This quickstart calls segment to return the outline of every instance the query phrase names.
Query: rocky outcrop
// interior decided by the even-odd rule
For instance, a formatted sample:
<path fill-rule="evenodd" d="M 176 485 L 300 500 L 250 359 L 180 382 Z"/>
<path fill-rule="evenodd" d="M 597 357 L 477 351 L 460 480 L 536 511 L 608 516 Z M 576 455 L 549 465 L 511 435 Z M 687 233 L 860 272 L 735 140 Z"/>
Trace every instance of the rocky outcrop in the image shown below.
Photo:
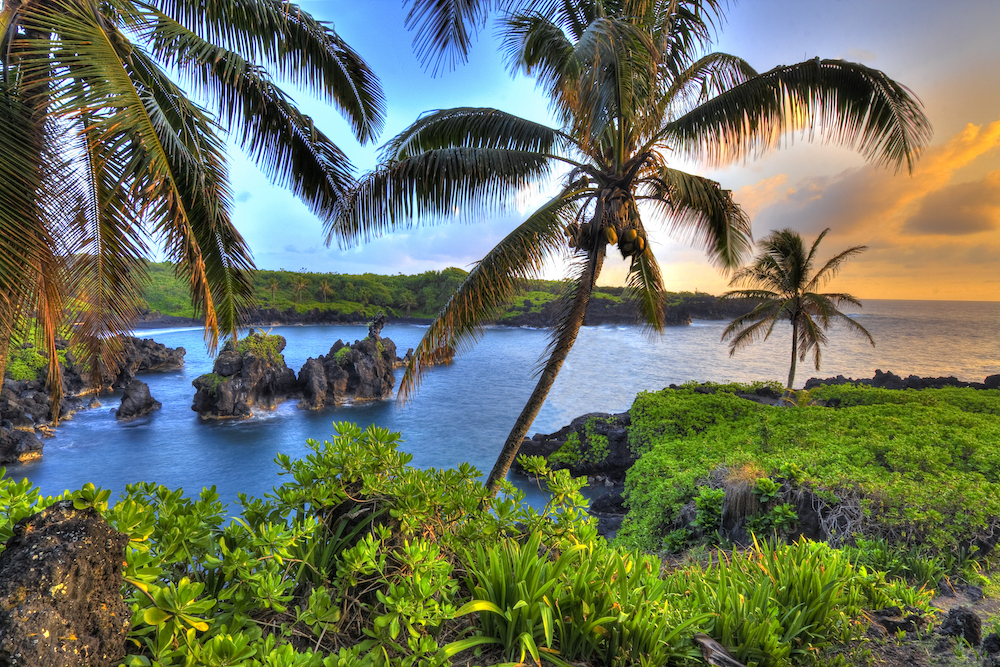
<path fill-rule="evenodd" d="M 121 420 L 131 420 L 148 414 L 161 408 L 161 403 L 152 397 L 147 384 L 139 380 L 132 380 L 126 387 L 119 407 L 116 412 L 116 419 Z"/>
<path fill-rule="evenodd" d="M 122 597 L 122 564 L 128 537 L 112 529 L 94 508 L 75 510 L 72 499 L 58 503 L 18 523 L 0 558 L 0 665 L 32 667 L 94 667 L 115 664 L 125 655 L 125 641 L 130 622 L 130 610 Z"/>
<path fill-rule="evenodd" d="M 623 482 L 625 473 L 637 460 L 628 445 L 628 429 L 631 424 L 631 415 L 627 412 L 619 414 L 589 413 L 576 418 L 567 426 L 552 434 L 535 434 L 530 440 L 526 438 L 520 448 L 519 455 L 535 455 L 547 458 L 552 468 L 567 468 L 575 476 L 599 477 L 614 486 Z M 515 460 L 514 470 L 523 474 L 523 470 Z"/>
<path fill-rule="evenodd" d="M 204 419 L 245 418 L 252 416 L 255 409 L 271 410 L 282 400 L 297 392 L 298 388 L 294 372 L 287 367 L 281 353 L 286 344 L 285 337 L 254 332 L 252 328 L 247 337 L 235 343 L 229 340 L 215 361 L 212 372 L 196 378 L 192 383 L 197 390 L 192 407 Z"/>
<path fill-rule="evenodd" d="M 302 392 L 301 408 L 316 410 L 331 405 L 339 405 L 346 401 L 355 402 L 386 399 L 391 395 L 395 380 L 393 370 L 397 362 L 395 342 L 388 338 L 381 338 L 377 333 L 349 346 L 339 339 L 330 349 L 327 355 L 308 359 L 300 371 L 299 382 Z"/>
<path fill-rule="evenodd" d="M 172 370 L 178 368 L 184 364 L 184 357 L 187 351 L 182 347 L 170 348 L 152 339 L 127 338 L 124 343 L 123 350 L 124 359 L 121 368 L 114 379 L 110 381 L 111 386 L 116 389 L 126 387 L 135 377 L 137 373 L 154 372 Z"/>
<path fill-rule="evenodd" d="M 945 377 L 922 377 L 912 374 L 904 378 L 893 373 L 876 370 L 872 379 L 853 379 L 841 375 L 824 379 L 812 378 L 806 381 L 804 388 L 808 390 L 825 385 L 865 385 L 880 388 L 897 390 L 904 389 L 935 389 L 947 387 L 967 387 L 977 389 L 993 389 L 1000 388 L 1000 374 L 988 376 L 981 382 L 964 382 L 953 376 Z"/>
<path fill-rule="evenodd" d="M 28 461 L 42 457 L 43 444 L 33 431 L 9 428 L 0 428 L 0 464 Z"/>
<path fill-rule="evenodd" d="M 443 346 L 436 349 L 429 355 L 422 359 L 421 366 L 426 368 L 438 365 L 447 365 L 452 363 L 456 354 L 455 349 L 447 346 Z M 413 356 L 414 352 L 414 348 L 409 348 L 403 358 L 396 360 L 396 367 L 402 367 L 408 365 Z"/>

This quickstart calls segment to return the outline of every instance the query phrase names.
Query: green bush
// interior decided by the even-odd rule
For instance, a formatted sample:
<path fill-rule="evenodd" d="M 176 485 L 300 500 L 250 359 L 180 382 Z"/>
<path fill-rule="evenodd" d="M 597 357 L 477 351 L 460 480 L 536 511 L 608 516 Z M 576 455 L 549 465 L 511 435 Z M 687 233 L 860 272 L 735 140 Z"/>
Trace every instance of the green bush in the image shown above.
<path fill-rule="evenodd" d="M 853 567 L 847 557 L 825 545 L 805 542 L 775 548 L 764 544 L 724 560 L 662 574 L 660 559 L 610 546 L 597 534 L 579 493 L 586 480 L 573 480 L 565 470 L 551 471 L 540 457 L 521 461 L 543 482 L 551 500 L 543 510 L 533 510 L 510 484 L 491 500 L 468 464 L 455 470 L 411 469 L 409 455 L 398 450 L 399 433 L 339 423 L 330 442 L 309 441 L 310 455 L 297 461 L 279 454 L 276 462 L 287 481 L 262 500 L 239 496 L 240 511 L 230 519 L 213 486 L 194 498 L 152 483 L 131 484 L 115 506 L 108 508 L 108 492 L 91 486 L 64 495 L 78 507 L 96 507 L 113 527 L 129 536 L 124 571 L 132 619 L 125 665 L 368 667 L 495 663 L 505 659 L 567 665 L 686 664 L 699 655 L 690 635 L 704 631 L 731 647 L 742 660 L 764 666 L 805 662 L 826 643 L 858 637 L 860 609 L 910 604 L 927 608 L 927 594 Z M 0 476 L 0 537 L 9 536 L 14 522 L 59 499 L 42 497 L 30 484 Z"/>
<path fill-rule="evenodd" d="M 949 389 L 900 392 L 851 387 L 826 387 L 823 399 L 841 398 L 838 409 L 814 406 L 782 410 L 746 401 L 728 393 L 700 394 L 689 388 L 638 395 L 632 410 L 633 432 L 629 441 L 646 452 L 627 474 L 626 490 L 629 513 L 618 536 L 625 546 L 647 549 L 658 548 L 682 505 L 696 497 L 698 485 L 714 471 L 752 465 L 777 478 L 784 472 L 830 506 L 856 502 L 859 515 L 837 539 L 884 537 L 904 545 L 925 544 L 936 550 L 948 550 L 989 534 L 1000 522 L 1000 424 L 995 416 L 1000 408 L 1000 391 Z"/>

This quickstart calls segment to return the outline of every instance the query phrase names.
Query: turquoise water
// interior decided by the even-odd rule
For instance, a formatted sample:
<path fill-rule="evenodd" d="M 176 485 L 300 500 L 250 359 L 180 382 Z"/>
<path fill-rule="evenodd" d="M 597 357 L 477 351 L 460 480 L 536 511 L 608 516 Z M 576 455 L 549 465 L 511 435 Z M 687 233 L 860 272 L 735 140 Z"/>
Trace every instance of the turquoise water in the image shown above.
<path fill-rule="evenodd" d="M 137 335 L 187 349 L 186 366 L 176 371 L 142 376 L 163 408 L 148 417 L 128 423 L 118 423 L 110 411 L 118 405 L 120 395 L 102 397 L 103 407 L 78 413 L 46 441 L 41 460 L 8 466 L 8 476 L 27 477 L 49 495 L 90 482 L 112 490 L 115 497 L 129 482 L 154 481 L 195 494 L 204 486 L 216 485 L 223 502 L 231 502 L 240 491 L 259 497 L 281 483 L 273 458 L 279 451 L 296 457 L 307 453 L 305 440 L 329 438 L 334 420 L 376 424 L 402 433 L 403 449 L 413 454 L 413 466 L 451 467 L 466 461 L 487 472 L 533 386 L 533 373 L 548 341 L 545 330 L 496 328 L 487 330 L 482 341 L 450 365 L 430 370 L 411 404 L 402 407 L 392 400 L 313 412 L 298 410 L 293 401 L 246 421 L 201 422 L 190 407 L 194 391 L 190 381 L 211 369 L 212 361 L 205 353 L 200 329 L 138 331 Z M 771 340 L 730 357 L 720 339 L 725 321 L 695 321 L 691 326 L 670 328 L 661 336 L 647 337 L 638 326 L 612 325 L 584 328 L 531 432 L 551 433 L 583 413 L 627 411 L 636 393 L 690 380 L 734 381 L 783 380 L 787 377 L 790 329 L 777 330 Z M 985 376 L 1000 372 L 1000 302 L 962 302 L 869 301 L 855 316 L 877 340 L 875 349 L 838 329 L 831 332 L 818 374 L 808 362 L 799 366 L 797 386 L 813 375 L 871 377 L 876 369 L 925 376 L 954 375 L 966 381 L 982 381 Z M 286 339 L 285 360 L 297 373 L 307 357 L 325 354 L 338 338 L 351 342 L 368 334 L 361 326 L 274 327 Z M 389 324 L 382 334 L 394 340 L 401 355 L 418 341 L 425 327 Z"/>

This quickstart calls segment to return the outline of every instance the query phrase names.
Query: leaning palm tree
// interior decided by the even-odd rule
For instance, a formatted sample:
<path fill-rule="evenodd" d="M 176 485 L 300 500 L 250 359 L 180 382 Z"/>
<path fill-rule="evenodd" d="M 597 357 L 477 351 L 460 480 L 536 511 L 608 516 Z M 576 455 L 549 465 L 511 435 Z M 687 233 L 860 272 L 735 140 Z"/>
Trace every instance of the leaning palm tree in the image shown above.
<path fill-rule="evenodd" d="M 117 335 L 127 333 L 135 320 L 145 277 L 143 258 L 151 242 L 160 245 L 189 284 L 192 301 L 205 318 L 206 342 L 214 350 L 220 332 L 233 336 L 252 299 L 250 250 L 231 221 L 232 198 L 225 158 L 225 137 L 232 136 L 275 183 L 289 187 L 319 215 L 330 220 L 352 182 L 352 168 L 344 153 L 299 110 L 271 77 L 275 74 L 333 104 L 347 117 L 358 140 L 370 140 L 382 129 L 384 103 L 380 85 L 363 60 L 331 28 L 290 3 L 273 0 L 238 0 L 206 3 L 189 0 L 118 0 L 108 3 L 85 0 L 0 0 L 0 372 L 12 333 L 26 325 L 29 314 L 37 317 L 53 357 L 55 332 L 67 307 L 79 315 L 76 330 L 97 366 L 115 367 L 120 346 Z M 58 364 L 50 364 L 53 391 L 58 391 Z"/>
<path fill-rule="evenodd" d="M 751 311 L 734 319 L 724 331 L 722 340 L 730 339 L 730 355 L 759 340 L 766 340 L 780 321 L 789 321 L 792 329 L 791 360 L 785 396 L 791 393 L 795 377 L 797 360 L 804 360 L 811 349 L 814 353 L 815 370 L 820 370 L 821 346 L 827 343 L 826 332 L 834 321 L 842 322 L 853 333 L 875 345 L 874 341 L 866 329 L 838 309 L 843 304 L 862 306 L 856 298 L 847 293 L 820 293 L 816 292 L 838 273 L 844 261 L 866 250 L 867 246 L 854 246 L 836 255 L 813 274 L 818 246 L 830 228 L 819 235 L 807 252 L 802 237 L 795 231 L 788 229 L 773 232 L 758 243 L 759 253 L 750 264 L 735 273 L 730 284 L 748 288 L 728 292 L 721 298 L 754 300 L 758 303 Z"/>
<path fill-rule="evenodd" d="M 526 280 L 537 276 L 549 256 L 568 253 L 570 278 L 536 387 L 510 433 L 486 483 L 495 492 L 508 470 L 576 338 L 610 243 L 616 245 L 629 264 L 626 293 L 638 302 L 642 319 L 655 330 L 663 326 L 660 271 L 650 247 L 647 222 L 654 222 L 704 248 L 712 261 L 723 269 L 736 268 L 751 248 L 749 220 L 728 191 L 714 181 L 671 167 L 670 158 L 694 157 L 719 164 L 774 148 L 788 129 L 819 127 L 824 139 L 856 147 L 875 162 L 910 166 L 930 133 L 919 104 L 906 89 L 878 71 L 843 61 L 811 61 L 758 74 L 745 61 L 727 54 L 707 53 L 713 21 L 721 20 L 720 0 L 601 2 L 586 0 L 576 3 L 546 2 L 543 11 L 514 12 L 503 19 L 503 32 L 511 69 L 534 75 L 549 96 L 560 127 L 553 128 L 494 109 L 462 108 L 429 112 L 388 143 L 377 169 L 361 179 L 327 238 L 347 245 L 410 226 L 437 222 L 457 211 L 471 221 L 510 209 L 526 186 L 557 176 L 561 185 L 557 192 L 479 261 L 430 326 L 407 366 L 398 394 L 402 401 L 410 397 L 433 350 L 472 342 Z"/>

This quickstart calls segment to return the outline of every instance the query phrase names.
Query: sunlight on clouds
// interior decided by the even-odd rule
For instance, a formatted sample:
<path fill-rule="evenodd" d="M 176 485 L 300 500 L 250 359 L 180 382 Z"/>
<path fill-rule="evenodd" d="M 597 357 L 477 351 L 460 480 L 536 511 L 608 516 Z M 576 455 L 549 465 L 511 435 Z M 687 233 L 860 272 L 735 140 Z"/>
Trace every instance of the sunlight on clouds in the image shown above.
<path fill-rule="evenodd" d="M 832 176 L 815 177 L 788 184 L 780 174 L 737 191 L 737 199 L 753 215 L 756 234 L 791 226 L 809 239 L 826 227 L 833 229 L 823 248 L 832 253 L 850 245 L 867 244 L 873 248 L 853 262 L 849 275 L 837 281 L 842 288 L 868 297 L 899 298 L 963 298 L 998 299 L 995 276 L 1000 273 L 1000 243 L 995 235 L 1000 226 L 1000 171 L 982 173 L 983 161 L 976 161 L 1000 149 L 1000 119 L 986 126 L 970 124 L 942 145 L 929 148 L 917 163 L 912 175 L 865 166 Z M 960 170 L 963 181 L 951 182 Z"/>

